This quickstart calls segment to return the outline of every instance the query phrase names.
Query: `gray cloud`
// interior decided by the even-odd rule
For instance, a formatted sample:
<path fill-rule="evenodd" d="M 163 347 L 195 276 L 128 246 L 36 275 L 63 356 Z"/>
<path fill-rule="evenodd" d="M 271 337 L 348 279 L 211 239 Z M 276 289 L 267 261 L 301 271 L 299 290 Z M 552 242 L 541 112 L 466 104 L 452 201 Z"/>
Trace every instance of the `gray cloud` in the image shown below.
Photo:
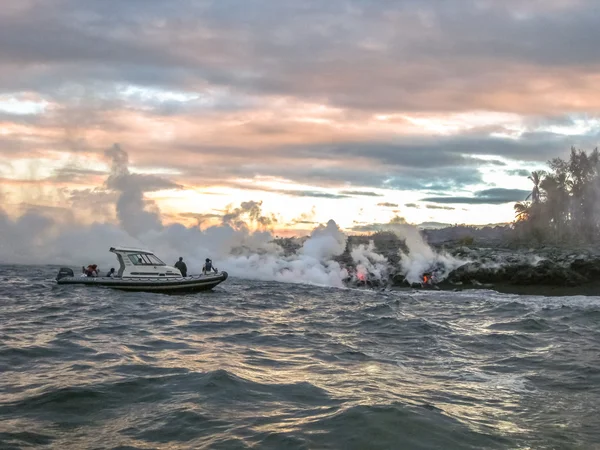
<path fill-rule="evenodd" d="M 248 149 L 233 147 L 191 146 L 186 143 L 176 141 L 169 145 L 170 157 L 167 161 L 161 156 L 165 149 L 151 147 L 145 152 L 136 153 L 136 160 L 139 164 L 150 167 L 170 167 L 183 172 L 182 181 L 187 176 L 196 177 L 200 182 L 220 181 L 238 177 L 275 176 L 322 186 L 337 187 L 344 184 L 356 187 L 440 191 L 465 187 L 481 183 L 482 179 L 478 167 L 489 166 L 489 161 L 465 156 L 471 154 L 501 156 L 514 159 L 544 162 L 555 156 L 567 156 L 571 144 L 583 148 L 594 148 L 596 136 L 561 136 L 538 133 L 529 133 L 520 140 L 499 138 L 464 136 L 437 138 L 399 138 L 396 143 L 386 145 L 379 143 L 349 143 L 331 147 L 317 145 L 301 148 L 297 146 L 284 146 L 262 150 L 260 162 L 247 162 Z M 9 155 L 29 153 L 35 155 L 41 146 L 23 139 L 13 139 L 0 147 L 0 154 Z M 327 158 L 333 163 L 323 167 L 314 167 L 299 163 L 305 158 Z M 72 170 L 64 169 L 60 174 L 63 179 L 77 176 Z M 45 147 L 60 150 L 60 144 L 51 142 Z M 210 155 L 219 162 L 206 161 Z M 191 159 L 190 155 L 203 156 Z M 371 164 L 364 164 L 365 158 Z"/>
<path fill-rule="evenodd" d="M 381 202 L 383 203 L 378 203 L 377 206 L 384 207 L 397 208 L 398 206 L 398 204 L 387 202 Z"/>
<path fill-rule="evenodd" d="M 334 145 L 318 144 L 307 146 L 288 146 L 283 149 L 290 158 L 316 158 L 337 161 L 358 158 L 367 159 L 385 166 L 388 172 L 397 169 L 405 169 L 409 176 L 414 174 L 414 169 L 421 171 L 444 169 L 441 178 L 449 171 L 472 172 L 481 166 L 505 166 L 504 162 L 496 160 L 487 160 L 480 157 L 496 156 L 524 161 L 537 161 L 544 162 L 558 155 L 567 155 L 572 144 L 582 148 L 594 148 L 600 136 L 600 129 L 595 134 L 567 136 L 545 132 L 524 132 L 519 139 L 496 137 L 491 137 L 485 133 L 477 134 L 431 137 L 399 136 L 393 142 L 347 142 Z"/>
<path fill-rule="evenodd" d="M 265 176 L 277 176 L 300 182 L 333 187 L 342 184 L 349 184 L 353 186 L 401 190 L 424 190 L 439 192 L 468 187 L 483 182 L 479 167 L 489 166 L 489 161 L 466 156 L 470 154 L 493 155 L 532 161 L 545 161 L 556 156 L 566 156 L 572 142 L 591 143 L 593 137 L 585 138 L 574 136 L 569 137 L 530 132 L 520 140 L 500 138 L 458 136 L 433 139 L 411 138 L 412 143 L 401 139 L 393 145 L 347 143 L 334 147 L 316 146 L 299 149 L 295 147 L 284 147 L 277 153 L 293 159 L 322 157 L 336 162 L 338 166 L 322 167 L 307 167 L 302 164 L 277 163 L 251 166 L 238 165 L 225 169 L 228 173 L 242 177 Z M 370 159 L 372 166 L 353 162 L 354 158 Z M 234 155 L 238 155 L 238 150 L 232 149 Z M 228 153 L 227 148 L 220 153 Z M 582 148 L 591 148 L 588 144 Z"/>
<path fill-rule="evenodd" d="M 89 169 L 85 169 L 75 166 L 66 166 L 55 170 L 53 176 L 50 178 L 54 181 L 61 182 L 69 182 L 78 181 L 86 178 L 90 176 L 98 176 L 107 175 L 107 172 L 97 170 Z"/>
<path fill-rule="evenodd" d="M 112 112 L 135 109 L 149 115 L 177 116 L 206 114 L 217 111 L 239 111 L 263 105 L 263 96 L 273 95 L 347 108 L 343 113 L 347 118 L 370 118 L 372 113 L 423 113 L 477 110 L 526 113 L 525 132 L 518 138 L 489 137 L 491 132 L 502 132 L 501 126 L 476 128 L 452 137 L 361 136 L 362 142 L 323 142 L 319 144 L 265 146 L 256 159 L 248 163 L 248 149 L 189 144 L 189 138 L 169 142 L 169 159 L 164 158 L 164 143 L 132 148 L 137 163 L 181 169 L 181 183 L 191 178 L 199 182 L 233 184 L 238 177 L 274 176 L 331 189 L 351 186 L 337 195 L 316 190 L 276 192 L 292 196 L 339 199 L 351 196 L 378 196 L 364 189 L 427 190 L 438 203 L 498 203 L 515 200 L 506 192 L 497 195 L 476 193 L 473 197 L 441 197 L 440 193 L 481 184 L 481 166 L 504 166 L 502 160 L 477 158 L 491 156 L 538 163 L 567 153 L 571 145 L 593 149 L 600 136 L 596 130 L 577 137 L 537 131 L 538 127 L 569 126 L 576 122 L 563 111 L 586 110 L 592 117 L 600 108 L 594 101 L 595 84 L 581 76 L 598 74 L 600 59 L 596 44 L 600 37 L 600 11 L 591 0 L 563 3 L 557 1 L 505 2 L 410 0 L 368 2 L 353 0 L 278 2 L 263 0 L 183 1 L 176 5 L 157 0 L 104 1 L 48 0 L 25 3 L 14 9 L 5 8 L 0 15 L 0 92 L 31 92 L 60 103 L 43 116 L 0 113 L 0 121 L 48 128 L 63 127 L 67 137 L 32 140 L 26 133 L 0 137 L 0 155 L 13 157 L 34 156 L 43 151 L 102 151 L 89 143 L 79 146 L 78 133 L 88 130 L 127 131 L 127 122 L 114 118 Z M 128 174 L 127 179 L 113 177 L 111 188 L 122 191 L 133 186 L 142 192 L 181 187 L 154 175 Z M 123 99 L 123 89 L 130 84 L 147 88 L 178 90 L 199 95 L 199 99 L 180 102 L 137 93 Z M 294 123 L 251 123 L 244 129 L 273 137 L 294 133 Z M 56 171 L 55 181 L 74 181 L 100 174 L 71 167 Z M 551 89 L 539 96 L 539 76 Z M 322 168 L 303 163 L 317 159 L 326 161 Z M 524 175 L 523 170 L 509 170 L 507 174 Z M 223 91 L 227 94 L 213 99 L 212 94 Z M 552 95 L 568 89 L 571 95 Z"/>
<path fill-rule="evenodd" d="M 406 206 L 405 207 L 409 208 L 413 208 L 418 209 L 421 207 L 415 203 L 408 203 L 404 205 Z"/>
<path fill-rule="evenodd" d="M 477 151 L 476 146 L 465 146 L 460 144 L 462 137 L 428 142 L 428 151 L 422 151 L 418 146 L 398 143 L 396 153 L 386 150 L 386 155 L 382 160 L 377 150 L 381 145 L 360 144 L 365 154 L 346 155 L 341 153 L 329 164 L 318 167 L 300 163 L 302 156 L 295 154 L 296 147 L 282 147 L 272 151 L 267 149 L 261 155 L 261 159 L 248 163 L 247 151 L 241 148 L 193 147 L 176 142 L 169 146 L 169 161 L 157 156 L 162 154 L 159 148 L 148 147 L 148 151 L 136 153 L 136 162 L 143 167 L 159 167 L 166 166 L 182 172 L 177 178 L 182 183 L 175 183 L 153 175 L 130 174 L 126 182 L 134 182 L 144 191 L 177 188 L 182 184 L 215 185 L 231 186 L 237 183 L 234 179 L 267 176 L 281 177 L 296 182 L 333 189 L 344 185 L 358 188 L 353 190 L 348 189 L 337 193 L 324 193 L 317 190 L 296 191 L 288 190 L 279 192 L 289 195 L 322 198 L 345 198 L 352 195 L 376 196 L 374 192 L 360 189 L 369 188 L 400 190 L 424 190 L 436 195 L 449 190 L 464 189 L 483 182 L 478 164 L 485 167 L 489 162 L 473 158 L 466 158 L 471 165 L 462 165 L 462 153 L 451 155 L 452 151 L 461 152 Z M 101 173 L 68 166 L 56 172 L 55 176 L 62 180 L 84 179 L 86 175 L 97 175 Z M 540 146 L 543 155 L 536 158 L 546 161 L 550 157 L 567 153 L 569 146 L 565 145 L 560 152 Z M 457 165 L 437 166 L 436 154 L 443 155 L 449 153 Z M 412 153 L 427 154 L 420 162 L 412 155 L 406 162 L 404 156 Z M 524 148 L 515 147 L 514 155 L 528 155 Z M 310 154 L 303 157 L 314 157 L 320 153 L 312 149 Z M 358 158 L 371 160 L 370 164 L 358 163 Z M 485 140 L 481 138 L 481 149 L 493 147 L 483 144 Z M 248 185 L 239 185 L 244 189 L 251 189 Z M 203 158 L 190 158 L 190 155 L 197 155 Z M 28 151 L 26 146 L 20 150 Z M 509 148 L 515 144 L 509 143 Z"/>
<path fill-rule="evenodd" d="M 285 190 L 268 190 L 271 192 L 276 192 L 282 194 L 291 196 L 304 197 L 322 198 L 327 199 L 337 199 L 350 198 L 350 195 L 336 194 L 329 193 L 316 191 L 307 191 Z"/>
<path fill-rule="evenodd" d="M 224 181 L 223 185 L 237 188 L 243 190 L 249 190 L 270 192 L 295 197 L 308 197 L 326 199 L 342 199 L 351 198 L 351 195 L 337 194 L 319 191 L 307 190 L 277 189 L 272 189 L 258 185 L 241 184 L 236 182 L 230 183 Z"/>
<path fill-rule="evenodd" d="M 417 225 L 418 228 L 425 229 L 435 229 L 451 227 L 453 225 L 449 223 L 437 222 L 433 221 L 429 221 L 427 222 L 423 222 Z"/>
<path fill-rule="evenodd" d="M 505 162 L 497 160 L 487 160 L 486 163 L 491 165 L 498 166 L 506 166 L 507 164 Z"/>
<path fill-rule="evenodd" d="M 531 174 L 531 171 L 524 169 L 512 169 L 514 170 L 509 170 L 505 172 L 509 175 L 527 177 Z"/>
<path fill-rule="evenodd" d="M 550 74 L 572 67 L 594 74 L 600 58 L 594 43 L 600 39 L 599 12 L 594 1 L 586 0 L 551 7 L 548 2 L 489 2 L 484 5 L 475 0 L 434 1 L 419 0 L 365 2 L 358 0 L 307 1 L 302 3 L 255 0 L 225 0 L 221 2 L 181 2 L 176 7 L 154 0 L 121 2 L 111 1 L 48 0 L 23 6 L 21 12 L 0 14 L 0 57 L 4 67 L 0 87 L 25 90 L 49 87 L 46 92 L 56 92 L 66 79 L 90 87 L 103 80 L 154 86 L 193 88 L 207 84 L 230 87 L 245 93 L 289 95 L 350 107 L 396 110 L 458 110 L 466 106 L 502 110 L 503 100 L 489 95 L 495 88 L 516 94 L 537 91 L 525 81 L 537 73 Z M 18 67 L 29 67 L 20 77 L 13 76 Z M 515 102 L 514 108 L 527 107 L 526 102 Z M 369 67 L 368 71 L 354 70 L 358 66 Z"/>
<path fill-rule="evenodd" d="M 395 143 L 371 142 L 351 142 L 334 145 L 316 145 L 311 147 L 305 146 L 294 149 L 294 155 L 301 157 L 316 157 L 334 159 L 353 157 L 365 157 L 389 165 L 408 167 L 424 167 L 431 165 L 438 167 L 446 167 L 460 165 L 481 165 L 483 161 L 468 157 L 462 154 L 470 152 L 472 146 L 465 142 L 456 144 L 447 151 L 438 151 L 453 141 L 445 142 L 445 140 L 416 139 L 412 138 L 397 139 Z"/>
<path fill-rule="evenodd" d="M 476 192 L 473 197 L 430 197 L 422 199 L 422 201 L 426 201 L 445 204 L 499 204 L 522 201 L 526 198 L 530 191 L 515 189 L 493 188 Z"/>
<path fill-rule="evenodd" d="M 273 176 L 281 177 L 298 182 L 327 187 L 335 187 L 342 184 L 360 187 L 366 187 L 397 190 L 410 190 L 427 189 L 433 191 L 445 191 L 481 183 L 482 179 L 480 173 L 476 167 L 448 167 L 441 171 L 434 165 L 430 167 L 426 166 L 419 168 L 405 168 L 400 166 L 392 168 L 383 168 L 375 164 L 366 166 L 360 165 L 353 169 L 351 160 L 333 167 L 310 167 L 303 165 L 279 163 L 246 166 L 240 165 L 225 167 L 222 163 L 218 169 L 208 168 L 202 168 L 200 172 L 187 170 L 188 175 L 194 174 L 201 179 L 230 177 L 234 176 L 239 177 Z M 181 168 L 186 174 L 186 168 Z"/>
<path fill-rule="evenodd" d="M 428 205 L 424 206 L 428 209 L 437 210 L 455 210 L 455 208 L 453 207 L 442 206 L 436 205 Z"/>
<path fill-rule="evenodd" d="M 340 191 L 340 194 L 351 196 L 362 196 L 375 197 L 379 197 L 383 195 L 374 192 L 368 191 Z"/>

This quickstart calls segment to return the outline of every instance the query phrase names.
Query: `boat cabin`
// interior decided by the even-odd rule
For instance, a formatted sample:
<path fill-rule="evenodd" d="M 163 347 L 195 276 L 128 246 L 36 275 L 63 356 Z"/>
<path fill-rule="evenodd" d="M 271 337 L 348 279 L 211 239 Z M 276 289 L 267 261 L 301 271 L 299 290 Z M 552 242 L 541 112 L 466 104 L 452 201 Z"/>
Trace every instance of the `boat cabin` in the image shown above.
<path fill-rule="evenodd" d="M 111 247 L 110 252 L 115 253 L 117 257 L 120 267 L 117 273 L 117 277 L 122 278 L 142 278 L 153 277 L 178 278 L 182 277 L 181 273 L 177 268 L 167 265 L 152 252 L 148 250 L 124 247 Z"/>

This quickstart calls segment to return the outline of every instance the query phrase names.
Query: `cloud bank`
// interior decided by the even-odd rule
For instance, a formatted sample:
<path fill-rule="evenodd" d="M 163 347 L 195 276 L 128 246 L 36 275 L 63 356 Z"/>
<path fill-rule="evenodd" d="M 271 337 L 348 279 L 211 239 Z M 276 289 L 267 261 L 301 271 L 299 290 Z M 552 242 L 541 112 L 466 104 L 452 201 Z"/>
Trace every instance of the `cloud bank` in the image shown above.
<path fill-rule="evenodd" d="M 565 0 L 484 2 L 477 0 L 413 0 L 366 2 L 359 0 L 303 1 L 232 0 L 199 2 L 39 0 L 6 0 L 0 15 L 0 182 L 10 201 L 57 207 L 68 196 L 86 196 L 100 205 L 103 195 L 91 191 L 107 172 L 104 150 L 117 141 L 127 148 L 140 193 L 156 193 L 160 189 L 200 189 L 225 192 L 253 189 L 296 200 L 312 199 L 322 212 L 337 204 L 369 206 L 376 197 L 383 203 L 414 203 L 419 197 L 438 204 L 463 204 L 475 211 L 518 199 L 518 192 L 480 194 L 493 184 L 523 190 L 527 186 L 524 174 L 553 157 L 566 154 L 572 145 L 591 149 L 598 144 L 600 129 L 600 57 L 595 44 L 599 34 L 600 11 L 593 0 Z M 446 209 L 410 208 L 409 214 L 446 219 Z M 172 186 L 158 186 L 155 176 L 167 170 Z M 161 229 L 148 202 L 145 219 Z M 44 161 L 33 171 L 34 161 Z M 120 207 L 120 216 L 130 214 Z"/>

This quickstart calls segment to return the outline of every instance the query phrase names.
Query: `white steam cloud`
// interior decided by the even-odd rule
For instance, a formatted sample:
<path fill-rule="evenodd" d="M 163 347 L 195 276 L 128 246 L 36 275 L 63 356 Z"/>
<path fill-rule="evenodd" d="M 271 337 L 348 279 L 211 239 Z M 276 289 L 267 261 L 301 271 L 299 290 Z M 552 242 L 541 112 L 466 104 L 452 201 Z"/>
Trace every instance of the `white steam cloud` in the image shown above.
<path fill-rule="evenodd" d="M 436 281 L 440 281 L 446 278 L 450 272 L 467 262 L 456 258 L 449 254 L 436 252 L 426 243 L 418 229 L 414 225 L 408 224 L 403 218 L 395 216 L 388 224 L 378 225 L 377 231 L 390 231 L 405 242 L 408 252 L 400 252 L 401 262 L 401 272 L 409 283 L 421 283 L 424 273 L 431 273 Z M 358 263 L 357 272 L 374 274 L 384 279 L 389 269 L 386 258 L 374 252 L 374 247 L 372 243 L 367 247 L 362 246 L 352 251 L 352 258 Z"/>
<path fill-rule="evenodd" d="M 268 230 L 276 222 L 276 218 L 263 215 L 260 202 L 244 202 L 237 208 L 228 208 L 222 218 L 222 224 L 204 230 L 179 224 L 165 225 L 156 204 L 143 196 L 147 192 L 168 189 L 181 189 L 180 185 L 158 176 L 130 173 L 128 154 L 117 145 L 104 152 L 111 163 L 111 171 L 103 186 L 96 193 L 115 193 L 117 198 L 114 206 L 118 223 L 105 222 L 88 225 L 78 223 L 73 216 L 49 217 L 42 212 L 32 210 L 13 220 L 0 209 L 0 261 L 4 263 L 37 264 L 56 264 L 74 267 L 95 263 L 104 271 L 116 265 L 115 256 L 108 252 L 110 246 L 124 245 L 149 248 L 172 265 L 179 256 L 183 256 L 191 273 L 198 273 L 206 257 L 210 257 L 219 269 L 228 271 L 231 275 L 244 278 L 344 287 L 346 280 L 387 280 L 391 270 L 387 258 L 376 252 L 374 244 L 360 245 L 350 250 L 352 266 L 340 264 L 339 257 L 345 253 L 348 239 L 333 220 L 314 229 L 311 235 L 295 253 L 286 255 L 283 248 L 273 242 L 273 236 Z M 424 272 L 436 266 L 444 268 L 438 271 L 442 276 L 462 263 L 448 256 L 435 253 L 424 241 L 416 228 L 398 219 L 384 226 L 405 240 L 410 253 L 401 255 L 402 270 L 409 282 L 419 282 Z"/>
<path fill-rule="evenodd" d="M 180 186 L 160 177 L 148 175 L 131 174 L 129 170 L 129 161 L 128 154 L 116 143 L 112 148 L 106 151 L 105 155 L 111 159 L 111 172 L 105 183 L 107 189 L 115 191 L 120 194 L 116 206 L 117 216 L 123 229 L 133 236 L 139 236 L 143 233 L 153 230 L 161 230 L 163 227 L 159 211 L 155 204 L 144 197 L 144 193 L 163 189 L 180 188 Z"/>

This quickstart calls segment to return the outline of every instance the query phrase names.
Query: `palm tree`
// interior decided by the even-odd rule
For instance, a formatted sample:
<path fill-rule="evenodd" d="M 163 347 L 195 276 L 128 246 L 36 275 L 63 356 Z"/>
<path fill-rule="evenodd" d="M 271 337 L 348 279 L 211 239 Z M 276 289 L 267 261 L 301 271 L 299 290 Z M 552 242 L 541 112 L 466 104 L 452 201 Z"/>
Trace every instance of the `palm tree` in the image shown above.
<path fill-rule="evenodd" d="M 567 174 L 563 172 L 547 175 L 540 184 L 540 187 L 544 193 L 545 198 L 545 202 L 541 205 L 545 213 L 544 215 L 546 220 L 545 225 L 553 231 L 553 235 L 557 240 L 561 238 L 564 232 L 569 210 L 569 199 Z"/>
<path fill-rule="evenodd" d="M 599 154 L 596 149 L 589 155 L 584 151 L 580 150 L 578 151 L 572 146 L 569 162 L 568 160 L 568 170 L 572 184 L 571 189 L 571 193 L 572 225 L 578 234 L 590 238 L 596 233 L 594 231 L 597 227 L 595 221 L 594 212 L 597 202 L 594 188 L 593 190 L 594 180 L 596 173 Z"/>
<path fill-rule="evenodd" d="M 542 180 L 546 173 L 543 171 L 533 171 L 528 179 L 532 181 L 534 185 L 532 191 L 526 199 L 527 200 L 531 199 L 532 203 L 536 204 L 541 201 L 541 197 L 540 184 Z"/>
<path fill-rule="evenodd" d="M 566 238 L 590 242 L 600 241 L 600 180 L 600 152 L 595 148 L 590 154 L 572 147 L 569 159 L 555 158 L 548 162 L 551 173 L 540 171 L 533 171 L 528 178 L 534 185 L 525 202 L 514 204 L 515 222 L 524 225 L 521 229 L 531 236 L 539 232 L 542 239 L 552 237 L 558 241 L 562 241 Z"/>
<path fill-rule="evenodd" d="M 526 201 L 524 202 L 518 202 L 514 204 L 515 215 L 517 222 L 523 222 L 529 220 L 531 211 L 531 203 Z"/>

